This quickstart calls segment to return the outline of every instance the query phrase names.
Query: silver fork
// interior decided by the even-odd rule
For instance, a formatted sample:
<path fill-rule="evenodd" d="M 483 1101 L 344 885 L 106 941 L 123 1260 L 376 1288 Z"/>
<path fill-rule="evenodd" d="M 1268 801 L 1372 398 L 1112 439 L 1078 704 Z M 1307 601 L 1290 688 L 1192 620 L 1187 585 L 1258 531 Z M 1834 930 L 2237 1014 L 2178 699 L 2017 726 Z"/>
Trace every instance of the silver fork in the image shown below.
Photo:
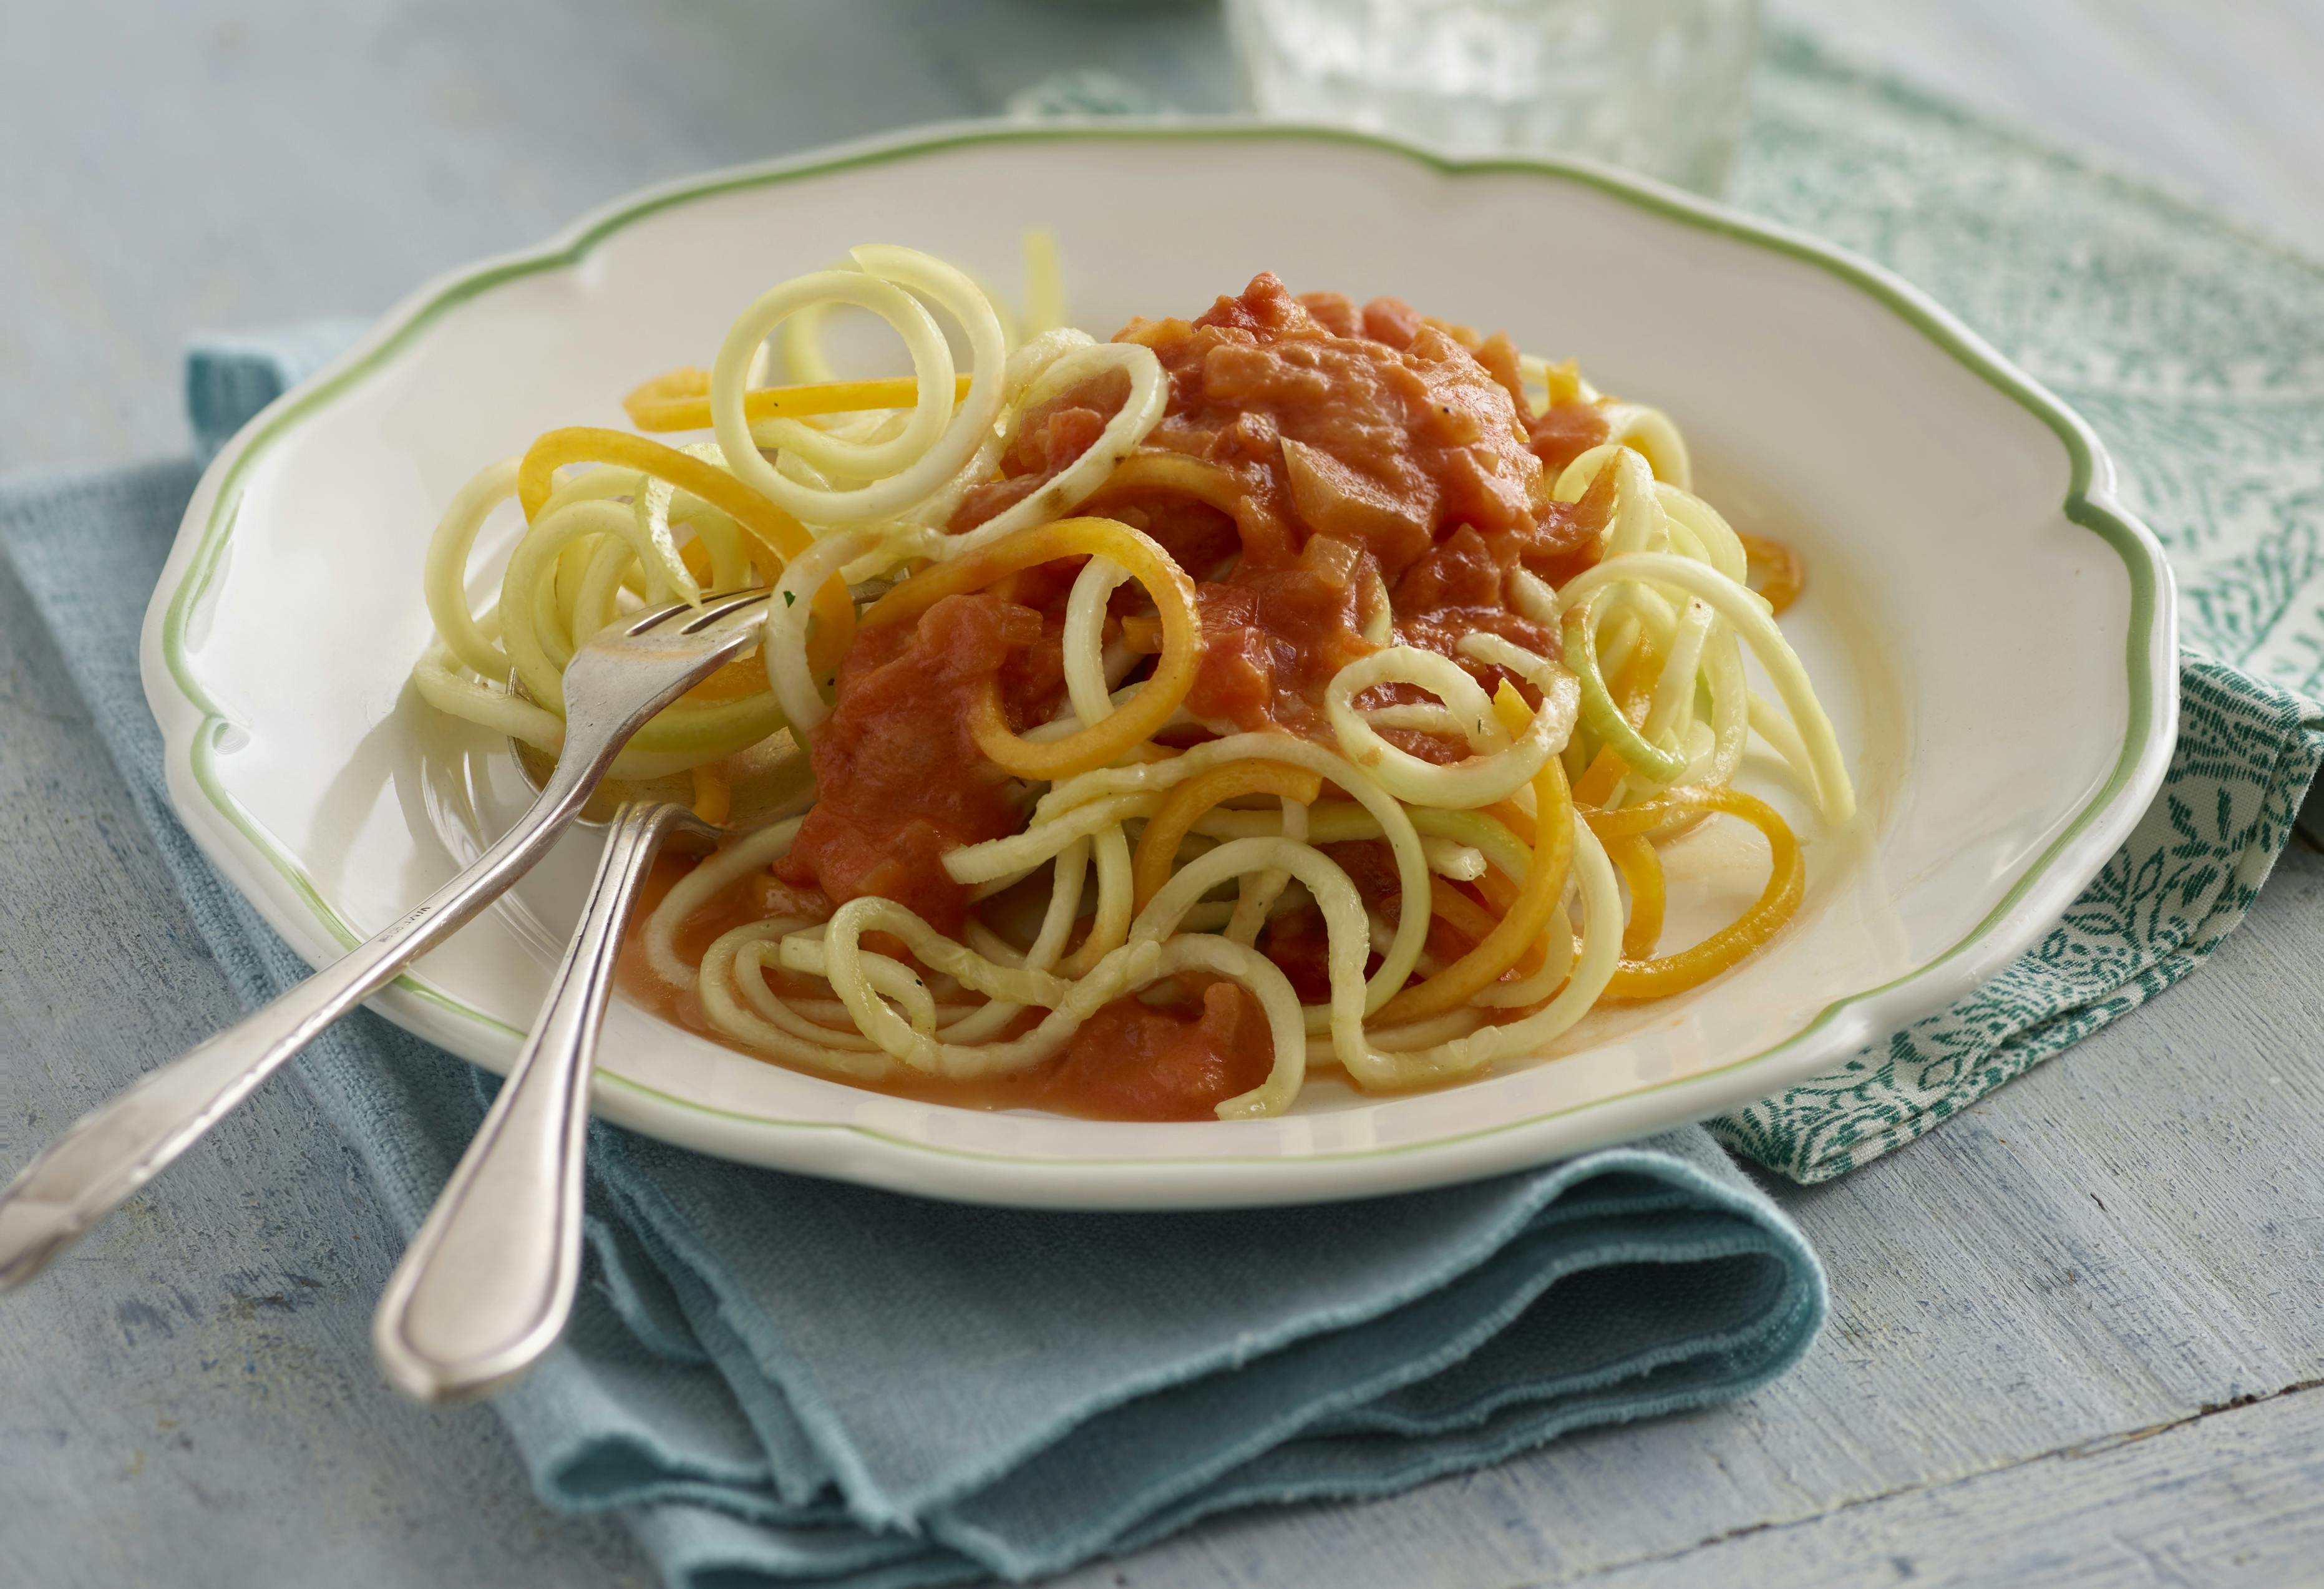
<path fill-rule="evenodd" d="M 565 673 L 566 739 L 558 762 L 534 802 L 510 830 L 464 872 L 396 922 L 254 1013 L 151 1074 L 82 1118 L 30 1163 L 0 1195 L 0 1290 L 25 1281 L 97 1221 L 117 1207 L 324 1030 L 475 916 L 532 865 L 577 814 L 622 745 L 651 716 L 757 640 L 769 593 L 762 590 L 659 609 L 609 626 L 581 646 Z"/>
<path fill-rule="evenodd" d="M 482 1125 L 388 1282 L 374 1316 L 374 1356 L 391 1382 L 420 1401 L 452 1400 L 484 1394 L 524 1373 L 563 1334 L 577 1291 L 582 1261 L 586 1135 L 590 1085 L 600 1028 L 613 984 L 624 926 L 658 851 L 674 833 L 708 844 L 726 833 L 668 801 L 634 800 L 618 808 L 577 927 L 528 1039 Z"/>
<path fill-rule="evenodd" d="M 797 814 L 812 793 L 803 788 L 751 812 L 742 827 L 710 824 L 676 799 L 635 798 L 618 806 L 578 923 L 525 1043 L 484 1122 L 391 1278 L 374 1316 L 374 1354 L 388 1380 L 414 1399 L 435 1402 L 482 1395 L 526 1372 L 563 1333 L 576 1296 L 582 1263 L 586 1137 L 590 1086 L 604 1011 L 613 987 L 626 925 L 657 855 L 671 839 L 706 851 L 742 831 Z M 535 777 L 533 760 L 519 750 L 517 761 L 528 778 Z"/>

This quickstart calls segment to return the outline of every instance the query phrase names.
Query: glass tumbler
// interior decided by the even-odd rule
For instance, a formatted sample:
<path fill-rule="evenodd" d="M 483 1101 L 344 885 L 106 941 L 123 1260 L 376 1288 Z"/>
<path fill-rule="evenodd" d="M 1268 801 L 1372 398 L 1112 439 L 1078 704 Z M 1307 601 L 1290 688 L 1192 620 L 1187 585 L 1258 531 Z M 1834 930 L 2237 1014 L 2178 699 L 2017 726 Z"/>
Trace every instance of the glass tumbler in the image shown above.
<path fill-rule="evenodd" d="M 1759 0 L 1228 0 L 1251 106 L 1264 116 L 1342 124 L 1392 134 L 1463 154 L 1521 152 L 1588 155 L 1709 194 L 1724 183 L 1744 115 L 1758 32 Z"/>

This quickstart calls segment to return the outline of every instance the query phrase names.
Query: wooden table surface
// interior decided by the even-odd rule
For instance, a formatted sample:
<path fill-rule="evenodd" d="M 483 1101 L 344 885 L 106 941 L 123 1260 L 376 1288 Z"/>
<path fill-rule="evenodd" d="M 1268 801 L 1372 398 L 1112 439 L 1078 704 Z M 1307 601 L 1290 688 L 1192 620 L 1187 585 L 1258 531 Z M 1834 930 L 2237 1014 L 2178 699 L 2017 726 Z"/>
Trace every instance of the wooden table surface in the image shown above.
<path fill-rule="evenodd" d="M 1078 1589 L 1332 1583 L 1344 1589 L 1539 1584 L 2287 1584 L 2324 1583 L 2324 859 L 2295 845 L 2246 926 L 2194 979 L 1911 1147 L 1830 1187 L 1781 1193 L 1831 1267 L 1832 1324 L 1797 1372 L 1740 1406 L 1570 1438 L 1531 1456 L 1381 1502 L 1231 1518 L 1065 1580 Z M 288 0 L 25 0 L 0 19 L 0 469 L 180 451 L 179 352 L 190 331 L 375 310 L 434 272 L 540 236 L 639 183 L 923 118 L 979 112 L 1053 69 L 1102 64 L 1192 109 L 1219 105 L 1229 79 L 1213 14 L 1202 5 L 1085 10 L 1030 0 L 391 0 L 320 7 Z M 556 1518 L 532 1501 L 511 1445 L 487 1410 L 421 1411 L 390 1394 L 370 1364 L 366 1324 L 397 1245 L 353 1160 L 294 1085 L 277 1082 L 33 1289 L 0 1302 L 0 1585 L 644 1585 L 650 1575 L 616 1522 Z M 233 1009 L 13 579 L 0 563 L 0 1166 Z M 2324 6 L 2291 0 L 2173 5 L 2156 0 L 1794 0 L 1836 39 L 2061 139 L 2144 165 L 2276 233 L 2324 251 Z"/>

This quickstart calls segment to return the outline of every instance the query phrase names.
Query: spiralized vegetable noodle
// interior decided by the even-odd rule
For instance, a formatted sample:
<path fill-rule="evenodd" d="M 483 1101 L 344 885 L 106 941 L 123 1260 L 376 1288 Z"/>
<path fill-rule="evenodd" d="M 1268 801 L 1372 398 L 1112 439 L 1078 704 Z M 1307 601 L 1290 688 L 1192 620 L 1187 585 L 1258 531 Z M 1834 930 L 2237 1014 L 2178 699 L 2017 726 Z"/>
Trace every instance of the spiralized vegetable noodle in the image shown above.
<path fill-rule="evenodd" d="M 1009 1101 L 1121 1118 L 1255 1118 L 1293 1107 L 1312 1068 L 1374 1092 L 1432 1085 L 1537 1056 L 1600 1002 L 1665 998 L 1740 967 L 1778 937 L 1803 899 L 1808 852 L 1778 811 L 1733 783 L 1755 734 L 1784 762 L 1825 829 L 1849 819 L 1855 795 L 1832 726 L 1775 617 L 1806 587 L 1805 562 L 1784 543 L 1738 532 L 1693 491 L 1686 442 L 1665 414 L 1596 393 L 1577 372 L 1388 300 L 1295 294 L 1268 274 L 1193 319 L 1137 319 L 1107 342 L 1069 328 L 1054 243 L 1034 235 L 1021 320 L 977 277 L 927 253 L 881 245 L 772 288 L 743 309 L 708 364 L 650 375 L 625 401 L 637 432 L 567 427 L 484 469 L 450 501 L 429 549 L 424 590 L 437 633 L 414 677 L 430 704 L 555 755 L 564 666 L 594 631 L 635 607 L 755 585 L 776 591 L 761 645 L 655 716 L 620 756 L 617 780 L 684 779 L 700 812 L 737 836 L 698 864 L 672 863 L 635 940 L 640 975 L 680 1019 L 766 1059 L 878 1087 L 1005 1089 Z M 1711 821 L 1739 822 L 1765 836 L 1766 885 L 1738 919 L 1695 944 L 1665 945 L 1665 848 Z M 901 343 L 910 374 L 844 375 L 821 341 L 835 312 L 873 316 Z M 490 518 L 523 516 L 491 601 L 470 602 L 474 550 Z M 770 824 L 760 816 L 812 771 L 812 803 Z M 1774 688 L 1751 692 L 1747 652 Z"/>

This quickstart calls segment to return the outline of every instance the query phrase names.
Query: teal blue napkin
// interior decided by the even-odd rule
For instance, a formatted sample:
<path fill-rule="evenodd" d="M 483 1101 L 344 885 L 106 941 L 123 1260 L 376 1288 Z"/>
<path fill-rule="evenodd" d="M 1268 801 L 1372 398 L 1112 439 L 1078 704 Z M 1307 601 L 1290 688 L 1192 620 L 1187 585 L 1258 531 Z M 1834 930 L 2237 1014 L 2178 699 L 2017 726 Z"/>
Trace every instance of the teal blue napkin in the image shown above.
<path fill-rule="evenodd" d="M 786 1579 L 871 1589 L 1046 1573 L 1151 1539 L 1224 1508 L 1388 1492 L 1538 1445 L 1568 1429 L 1703 1405 L 1747 1392 L 1797 1361 L 1824 1316 L 1822 1273 L 1797 1231 L 1697 1128 L 1524 1175 L 1418 1196 L 1313 1208 L 1185 1215 L 1038 1214 L 961 1207 L 724 1164 L 601 1126 L 590 1143 L 590 1273 L 567 1340 L 498 1404 L 545 1500 L 566 1510 L 622 1509 L 668 1582 L 704 1588 Z M 0 485 L 0 535 L 217 960 L 251 1004 L 278 993 L 306 969 L 208 866 L 165 804 L 160 742 L 136 676 L 137 624 L 196 476 L 191 463 Z M 373 1184 L 407 1232 L 415 1226 L 480 1121 L 490 1093 L 481 1074 L 366 1012 L 337 1026 L 299 1061 L 298 1074 L 369 1167 Z M 222 434 L 244 417 L 216 405 L 262 401 L 300 373 L 262 340 L 198 353 L 189 372 L 199 430 Z"/>

